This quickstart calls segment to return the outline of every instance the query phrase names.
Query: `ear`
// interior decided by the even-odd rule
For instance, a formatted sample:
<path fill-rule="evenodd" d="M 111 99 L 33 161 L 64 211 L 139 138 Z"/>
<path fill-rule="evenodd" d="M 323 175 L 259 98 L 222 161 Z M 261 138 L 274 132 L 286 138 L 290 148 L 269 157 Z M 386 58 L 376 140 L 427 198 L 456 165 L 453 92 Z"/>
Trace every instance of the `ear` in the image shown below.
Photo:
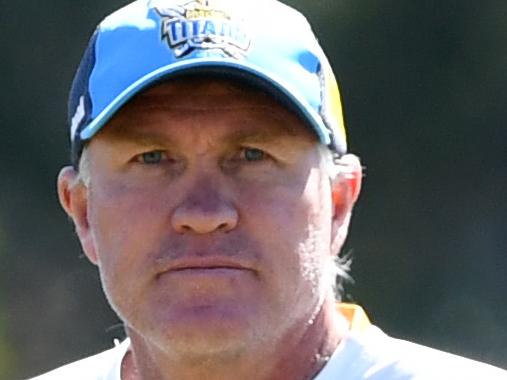
<path fill-rule="evenodd" d="M 361 189 L 363 172 L 359 158 L 351 153 L 340 158 L 339 173 L 332 183 L 333 218 L 332 239 L 332 251 L 335 255 L 339 253 L 344 243 L 348 233 L 348 229 L 353 208 L 359 196 Z"/>
<path fill-rule="evenodd" d="M 88 189 L 83 182 L 78 179 L 78 173 L 73 167 L 67 166 L 62 169 L 59 174 L 57 183 L 59 200 L 62 207 L 74 223 L 75 229 L 85 254 L 93 264 L 97 264 L 97 256 L 93 237 L 88 218 Z"/>

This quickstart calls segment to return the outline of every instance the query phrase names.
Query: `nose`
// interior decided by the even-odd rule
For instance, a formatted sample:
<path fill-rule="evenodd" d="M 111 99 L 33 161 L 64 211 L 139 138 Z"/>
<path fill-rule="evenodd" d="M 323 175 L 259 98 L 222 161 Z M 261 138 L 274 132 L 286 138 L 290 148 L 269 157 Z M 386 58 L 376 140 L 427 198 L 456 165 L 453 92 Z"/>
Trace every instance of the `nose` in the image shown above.
<path fill-rule="evenodd" d="M 234 205 L 218 193 L 206 188 L 201 188 L 194 194 L 190 194 L 175 209 L 172 216 L 172 225 L 175 231 L 181 234 L 187 233 L 206 234 L 216 232 L 228 232 L 232 230 L 237 226 L 238 220 L 238 213 Z"/>

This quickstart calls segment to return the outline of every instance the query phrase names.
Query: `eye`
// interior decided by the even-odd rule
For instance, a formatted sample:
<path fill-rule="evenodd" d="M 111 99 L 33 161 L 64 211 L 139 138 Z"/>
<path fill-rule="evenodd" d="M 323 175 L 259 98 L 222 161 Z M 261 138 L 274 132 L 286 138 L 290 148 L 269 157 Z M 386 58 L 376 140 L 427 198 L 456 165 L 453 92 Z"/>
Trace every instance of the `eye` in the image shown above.
<path fill-rule="evenodd" d="M 136 160 L 140 163 L 148 165 L 153 165 L 160 164 L 162 161 L 167 160 L 167 155 L 163 151 L 155 150 L 156 151 L 152 151 L 146 152 L 141 154 L 136 157 Z"/>
<path fill-rule="evenodd" d="M 267 156 L 266 153 L 259 149 L 253 148 L 244 148 L 241 155 L 242 155 L 245 160 L 250 162 L 259 161 L 265 160 Z"/>

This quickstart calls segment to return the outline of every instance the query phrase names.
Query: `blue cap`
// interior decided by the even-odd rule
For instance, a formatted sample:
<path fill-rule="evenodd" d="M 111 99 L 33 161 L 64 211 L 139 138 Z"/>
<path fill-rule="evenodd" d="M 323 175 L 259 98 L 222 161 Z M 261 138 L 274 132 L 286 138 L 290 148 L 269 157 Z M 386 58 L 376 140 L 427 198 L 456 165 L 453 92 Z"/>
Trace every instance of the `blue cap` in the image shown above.
<path fill-rule="evenodd" d="M 129 99 L 150 86 L 165 79 L 194 72 L 205 73 L 219 73 L 253 80 L 292 106 L 312 127 L 322 143 L 340 155 L 346 153 L 346 137 L 338 86 L 328 61 L 304 16 L 295 10 L 275 0 L 244 1 L 240 0 L 137 0 L 107 17 L 100 23 L 90 41 L 74 79 L 69 100 L 69 118 L 73 163 L 77 165 L 84 143 L 93 137 Z"/>

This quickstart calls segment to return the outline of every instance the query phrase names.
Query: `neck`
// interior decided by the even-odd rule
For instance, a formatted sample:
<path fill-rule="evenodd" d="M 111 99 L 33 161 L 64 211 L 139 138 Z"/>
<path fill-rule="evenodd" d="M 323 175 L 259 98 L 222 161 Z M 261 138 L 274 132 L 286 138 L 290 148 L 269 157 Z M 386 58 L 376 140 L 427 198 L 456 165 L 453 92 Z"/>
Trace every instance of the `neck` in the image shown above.
<path fill-rule="evenodd" d="M 276 380 L 287 379 L 308 380 L 313 378 L 323 368 L 341 340 L 347 328 L 347 323 L 337 310 L 333 299 L 325 301 L 313 322 L 305 321 L 290 329 L 284 337 L 271 345 L 267 344 L 258 349 L 218 358 L 203 358 L 187 360 L 181 357 L 175 358 L 165 352 L 153 347 L 144 339 L 134 332 L 127 329 L 131 340 L 131 349 L 124 359 L 122 369 L 122 380 L 129 380 L 220 380 L 237 379 Z"/>

